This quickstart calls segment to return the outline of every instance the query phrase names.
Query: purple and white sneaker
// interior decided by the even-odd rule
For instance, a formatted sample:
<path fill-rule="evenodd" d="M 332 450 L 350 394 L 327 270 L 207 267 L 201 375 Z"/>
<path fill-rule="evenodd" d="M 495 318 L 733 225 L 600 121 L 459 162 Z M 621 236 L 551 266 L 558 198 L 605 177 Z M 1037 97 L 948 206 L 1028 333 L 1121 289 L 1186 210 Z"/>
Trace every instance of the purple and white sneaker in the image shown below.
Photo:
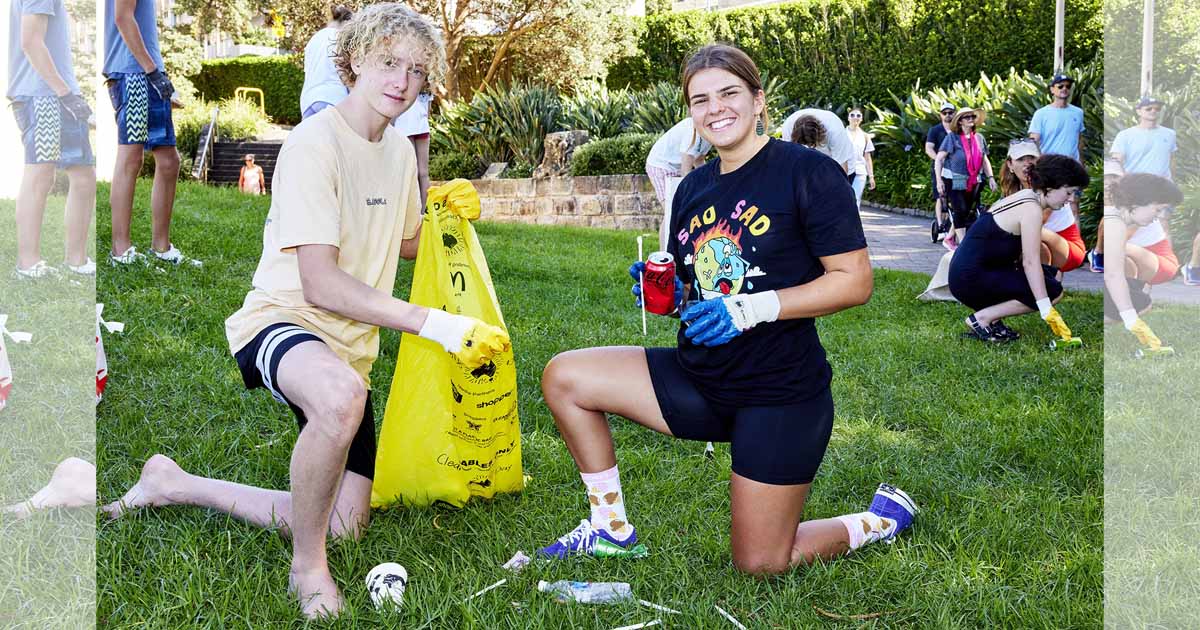
<path fill-rule="evenodd" d="M 614 546 L 623 549 L 632 548 L 637 542 L 636 530 L 630 525 L 631 533 L 627 538 L 619 540 L 603 529 L 598 529 L 592 526 L 589 520 L 583 519 L 576 528 L 561 537 L 554 543 L 539 550 L 537 555 L 562 559 L 572 555 L 605 556 L 613 554 L 604 552 L 605 548 L 610 549 Z"/>
<path fill-rule="evenodd" d="M 870 505 L 868 511 L 882 518 L 893 520 L 896 526 L 889 531 L 885 531 L 881 539 L 890 544 L 896 535 L 911 526 L 918 508 L 911 498 L 901 490 L 885 483 L 881 483 L 878 488 Z"/>

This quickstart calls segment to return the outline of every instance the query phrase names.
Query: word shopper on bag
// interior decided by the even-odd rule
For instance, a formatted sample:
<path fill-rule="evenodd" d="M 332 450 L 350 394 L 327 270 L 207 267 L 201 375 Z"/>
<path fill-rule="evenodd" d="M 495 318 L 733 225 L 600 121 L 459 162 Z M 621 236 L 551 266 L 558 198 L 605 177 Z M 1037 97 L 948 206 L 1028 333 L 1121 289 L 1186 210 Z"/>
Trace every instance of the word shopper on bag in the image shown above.
<path fill-rule="evenodd" d="M 449 355 L 437 343 L 409 334 L 403 334 L 381 434 L 372 494 L 372 507 L 384 507 L 395 504 L 426 506 L 439 501 L 462 508 L 473 495 L 489 499 L 496 494 L 523 490 L 515 362 L 484 254 L 471 221 L 480 215 L 480 201 L 474 188 L 467 180 L 455 180 L 429 190 L 409 302 L 477 319 L 496 328 L 487 339 L 473 339 L 466 343 L 502 344 L 502 350 L 480 360 L 464 363 L 463 354 Z"/>
<path fill-rule="evenodd" d="M 108 369 L 102 334 L 102 328 L 111 333 L 120 333 L 124 331 L 124 324 L 119 322 L 108 322 L 102 318 L 104 304 L 96 303 L 96 326 L 95 337 L 97 357 L 96 386 L 95 403 L 99 404 L 107 384 L 108 378 Z"/>
<path fill-rule="evenodd" d="M 7 399 L 13 387 L 13 376 L 7 353 L 4 337 L 8 336 L 14 343 L 29 343 L 33 337 L 30 333 L 9 331 L 6 326 L 8 314 L 0 314 L 0 411 L 7 406 Z"/>

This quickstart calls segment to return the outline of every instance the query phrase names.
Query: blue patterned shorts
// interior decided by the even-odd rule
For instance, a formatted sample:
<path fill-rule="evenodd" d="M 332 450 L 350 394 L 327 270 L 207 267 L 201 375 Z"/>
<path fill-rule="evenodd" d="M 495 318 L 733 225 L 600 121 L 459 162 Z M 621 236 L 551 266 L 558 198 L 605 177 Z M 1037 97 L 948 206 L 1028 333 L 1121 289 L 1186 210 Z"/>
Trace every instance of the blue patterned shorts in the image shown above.
<path fill-rule="evenodd" d="M 11 105 L 19 128 L 22 134 L 26 165 L 52 163 L 61 168 L 95 165 L 95 160 L 90 143 L 87 121 L 76 121 L 62 109 L 57 97 L 20 97 L 13 100 Z"/>
<path fill-rule="evenodd" d="M 149 86 L 144 73 L 110 73 L 107 84 L 117 123 L 119 145 L 142 144 L 146 150 L 162 146 L 176 146 L 176 140 L 172 117 L 170 99 L 161 99 Z"/>

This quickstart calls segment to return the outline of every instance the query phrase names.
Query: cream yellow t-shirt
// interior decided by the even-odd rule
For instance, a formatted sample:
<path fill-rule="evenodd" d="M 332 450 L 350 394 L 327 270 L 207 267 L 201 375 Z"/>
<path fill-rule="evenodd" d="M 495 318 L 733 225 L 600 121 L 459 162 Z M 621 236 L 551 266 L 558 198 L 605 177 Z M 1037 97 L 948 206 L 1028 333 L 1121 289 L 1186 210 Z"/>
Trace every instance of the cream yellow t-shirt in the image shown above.
<path fill-rule="evenodd" d="M 330 106 L 296 127 L 282 146 L 272 181 L 273 198 L 263 233 L 263 252 L 243 307 L 226 320 L 226 330 L 231 352 L 236 353 L 268 325 L 289 322 L 313 332 L 360 374 L 368 386 L 371 367 L 378 354 L 378 327 L 355 321 L 310 304 L 304 299 L 295 247 L 320 243 L 339 247 L 338 267 L 363 283 L 392 295 L 402 240 L 416 237 L 421 217 L 415 153 L 411 143 L 388 126 L 380 142 L 370 142 L 353 131 L 336 108 Z"/>

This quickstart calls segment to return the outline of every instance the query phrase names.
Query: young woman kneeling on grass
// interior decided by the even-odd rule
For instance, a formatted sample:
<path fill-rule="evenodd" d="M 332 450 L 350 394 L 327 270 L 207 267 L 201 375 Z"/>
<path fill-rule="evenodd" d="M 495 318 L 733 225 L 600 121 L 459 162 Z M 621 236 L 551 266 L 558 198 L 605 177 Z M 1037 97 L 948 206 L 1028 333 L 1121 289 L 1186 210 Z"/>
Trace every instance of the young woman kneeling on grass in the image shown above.
<path fill-rule="evenodd" d="M 1104 226 L 1104 250 L 1108 256 L 1104 269 L 1106 322 L 1121 320 L 1146 348 L 1157 352 L 1163 347 L 1161 341 L 1138 315 L 1150 310 L 1152 304 L 1148 287 L 1162 274 L 1160 257 L 1152 250 L 1134 241 L 1145 230 L 1162 229 L 1159 220 L 1170 208 L 1183 202 L 1183 196 L 1178 186 L 1166 178 L 1146 173 L 1133 173 L 1117 179 L 1111 189 L 1111 204 L 1106 204 L 1102 221 Z"/>
<path fill-rule="evenodd" d="M 1088 176 L 1083 166 L 1072 159 L 1057 155 L 1042 155 L 1028 172 L 1030 186 L 998 201 L 970 227 L 952 259 L 949 274 L 950 291 L 957 300 L 976 311 L 965 320 L 971 335 L 983 341 L 1002 342 L 1014 340 L 1018 335 L 1001 322 L 1002 318 L 1038 311 L 1058 337 L 1069 337 L 1071 332 L 1052 305 L 1061 298 L 1063 289 L 1058 277 L 1059 269 L 1041 263 L 1043 220 L 1045 212 L 1061 208 L 1076 191 L 1087 185 Z"/>
<path fill-rule="evenodd" d="M 775 575 L 795 565 L 841 556 L 870 542 L 891 538 L 911 524 L 916 507 L 903 492 L 882 484 L 867 512 L 801 523 L 804 505 L 830 437 L 834 415 L 830 370 L 813 319 L 866 303 L 873 289 L 872 272 L 852 189 L 839 165 L 814 150 L 769 138 L 762 81 L 754 62 L 744 52 L 726 45 L 708 45 L 691 56 L 683 70 L 683 90 L 696 130 L 718 150 L 718 158 L 686 175 L 674 197 L 668 250 L 677 260 L 676 305 L 681 317 L 677 348 L 604 347 L 570 351 L 554 357 L 542 374 L 543 395 L 581 473 L 591 506 L 591 518 L 544 549 L 542 555 L 591 554 L 599 539 L 628 548 L 638 540 L 627 514 L 606 413 L 618 414 L 657 432 L 684 440 L 731 442 L 731 538 L 733 562 L 742 572 Z M 637 261 L 629 271 L 636 280 L 645 266 Z"/>

